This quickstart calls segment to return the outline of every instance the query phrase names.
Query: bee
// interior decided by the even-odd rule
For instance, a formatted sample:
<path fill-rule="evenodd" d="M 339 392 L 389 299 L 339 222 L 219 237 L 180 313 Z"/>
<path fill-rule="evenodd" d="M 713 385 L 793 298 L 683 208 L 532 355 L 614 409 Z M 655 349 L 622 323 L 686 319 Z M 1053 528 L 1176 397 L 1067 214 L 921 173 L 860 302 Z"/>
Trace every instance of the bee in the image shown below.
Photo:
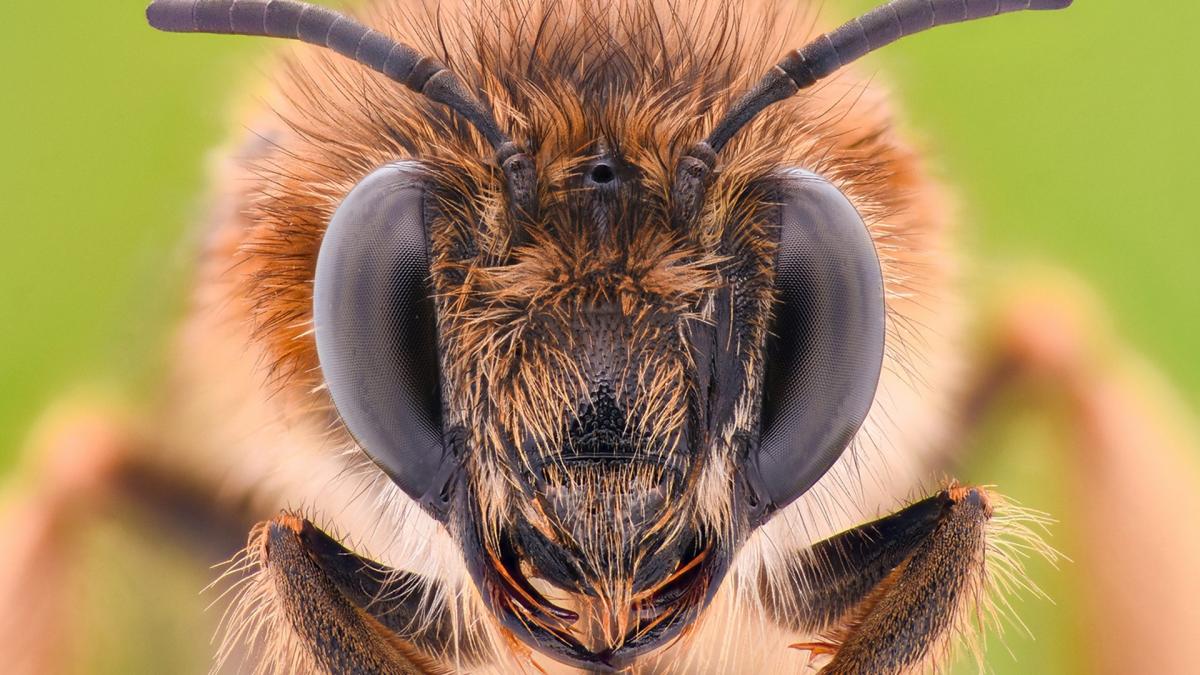
<path fill-rule="evenodd" d="M 1055 554 L 1035 534 L 1044 517 L 1008 503 L 992 488 L 945 482 L 913 501 L 962 430 L 978 400 L 960 386 L 960 317 L 942 188 L 891 123 L 886 97 L 874 85 L 851 82 L 853 61 L 924 29 L 1021 10 L 1063 9 L 1071 0 L 895 0 L 812 40 L 799 8 L 765 2 L 529 1 L 416 9 L 396 0 L 377 1 L 359 18 L 297 0 L 153 0 L 148 23 L 163 31 L 267 36 L 307 42 L 286 60 L 247 133 L 224 155 L 193 306 L 180 331 L 168 391 L 153 421 L 127 434 L 94 432 L 92 462 L 72 486 L 116 485 L 161 512 L 186 513 L 193 531 L 238 531 L 242 521 L 261 519 L 227 574 L 234 586 L 217 668 L 247 662 L 262 671 L 388 673 L 632 672 L 645 673 L 907 673 L 942 665 L 955 640 L 973 641 L 978 619 L 999 611 L 992 589 L 1022 582 L 1021 553 Z M 1022 332 L 1024 364 L 1039 363 L 1036 338 Z"/>

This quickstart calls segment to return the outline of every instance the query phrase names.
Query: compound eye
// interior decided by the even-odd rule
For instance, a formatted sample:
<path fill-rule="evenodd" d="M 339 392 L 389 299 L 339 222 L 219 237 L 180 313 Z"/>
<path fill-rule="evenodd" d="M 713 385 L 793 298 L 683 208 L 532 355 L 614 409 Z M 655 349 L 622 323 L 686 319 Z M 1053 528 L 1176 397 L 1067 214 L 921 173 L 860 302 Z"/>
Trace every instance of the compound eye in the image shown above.
<path fill-rule="evenodd" d="M 346 197 L 330 220 L 318 256 L 314 293 L 314 326 L 320 366 L 338 412 L 355 440 L 401 489 L 428 508 L 439 491 L 446 457 L 442 440 L 441 406 L 434 309 L 428 282 L 430 274 L 425 193 L 416 163 L 402 162 L 380 168 L 362 180 Z"/>
<path fill-rule="evenodd" d="M 785 171 L 780 182 L 779 237 L 776 265 L 777 296 L 765 370 L 762 431 L 754 458 L 758 488 L 770 511 L 784 507 L 811 488 L 843 453 L 865 420 L 874 398 L 882 366 L 885 320 L 884 289 L 879 260 L 865 223 L 848 198 L 826 179 L 804 170 Z"/>

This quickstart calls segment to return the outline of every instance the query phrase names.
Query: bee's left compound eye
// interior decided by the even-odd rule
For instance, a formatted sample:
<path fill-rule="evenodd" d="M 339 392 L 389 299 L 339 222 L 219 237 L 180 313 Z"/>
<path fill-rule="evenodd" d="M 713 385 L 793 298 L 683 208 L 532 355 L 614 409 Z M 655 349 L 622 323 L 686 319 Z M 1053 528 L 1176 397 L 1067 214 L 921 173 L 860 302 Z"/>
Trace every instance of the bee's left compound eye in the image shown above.
<path fill-rule="evenodd" d="M 434 511 L 449 467 L 443 445 L 439 376 L 434 309 L 428 282 L 430 273 L 426 225 L 426 197 L 417 164 L 405 162 L 384 166 L 366 177 L 350 192 L 331 218 L 319 252 L 314 289 L 314 322 L 319 361 L 337 411 L 360 446 L 410 496 Z"/>
<path fill-rule="evenodd" d="M 783 508 L 813 486 L 840 457 L 865 420 L 873 402 L 882 366 L 885 326 L 884 284 L 880 264 L 870 233 L 851 201 L 827 179 L 807 171 L 791 170 L 780 176 L 779 245 L 776 263 L 777 296 L 765 373 L 761 438 L 750 469 L 767 512 Z"/>

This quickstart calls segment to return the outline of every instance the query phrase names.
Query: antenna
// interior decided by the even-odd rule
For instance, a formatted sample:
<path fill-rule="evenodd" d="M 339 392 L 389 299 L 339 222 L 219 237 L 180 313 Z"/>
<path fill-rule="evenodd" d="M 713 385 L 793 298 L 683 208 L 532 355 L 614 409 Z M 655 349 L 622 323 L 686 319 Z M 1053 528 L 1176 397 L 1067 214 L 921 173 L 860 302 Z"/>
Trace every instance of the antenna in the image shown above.
<path fill-rule="evenodd" d="M 804 47 L 793 51 L 777 64 L 748 92 L 735 102 L 706 138 L 692 147 L 677 163 L 672 193 L 676 223 L 690 222 L 698 214 L 710 177 L 716 166 L 716 157 L 734 135 L 764 109 L 805 89 L 865 55 L 900 39 L 939 26 L 984 18 L 1017 11 L 1062 9 L 1071 5 L 1072 0 L 893 0 L 817 38 Z"/>
<path fill-rule="evenodd" d="M 532 159 L 499 128 L 492 113 L 445 64 L 333 10 L 297 0 L 154 0 L 145 13 L 153 28 L 168 32 L 263 36 L 297 40 L 329 49 L 372 69 L 432 100 L 445 105 L 471 123 L 495 150 L 497 163 L 504 171 L 511 207 L 518 213 L 532 214 L 536 207 L 536 170 Z"/>

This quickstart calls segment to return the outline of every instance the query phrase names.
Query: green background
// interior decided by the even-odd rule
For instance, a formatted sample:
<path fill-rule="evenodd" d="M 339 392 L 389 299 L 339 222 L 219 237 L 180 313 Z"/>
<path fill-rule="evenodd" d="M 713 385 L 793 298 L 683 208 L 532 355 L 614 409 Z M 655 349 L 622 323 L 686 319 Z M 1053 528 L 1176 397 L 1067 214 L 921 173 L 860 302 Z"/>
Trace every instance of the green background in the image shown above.
<path fill-rule="evenodd" d="M 200 208 L 205 155 L 230 127 L 230 96 L 255 77 L 268 47 L 258 40 L 178 37 L 155 34 L 142 23 L 142 0 L 36 2 L 9 0 L 4 9 L 5 39 L 0 41 L 0 127 L 4 159 L 0 168 L 0 469 L 11 467 L 32 420 L 55 396 L 82 383 L 138 392 L 158 369 L 165 328 L 180 305 L 193 242 L 186 225 Z M 1068 12 L 1014 16 L 936 31 L 891 48 L 867 62 L 890 80 L 907 108 L 907 124 L 923 139 L 939 170 L 961 190 L 968 248 L 981 264 L 973 272 L 980 285 L 1027 260 L 1047 261 L 1079 273 L 1106 299 L 1123 333 L 1167 373 L 1194 405 L 1200 402 L 1200 363 L 1193 354 L 1200 335 L 1197 205 L 1200 145 L 1194 114 L 1200 99 L 1200 4 L 1196 3 L 1082 0 Z M 189 600 L 206 573 L 178 572 L 172 552 L 127 553 L 150 540 L 117 530 L 93 546 L 99 551 L 87 574 L 110 583 L 85 585 L 93 602 L 106 608 L 91 618 L 85 672 L 203 670 L 195 664 L 197 631 L 208 631 L 206 620 L 182 621 L 171 609 Z M 1058 603 L 1023 602 L 1022 612 L 1038 640 L 1011 633 L 1007 641 L 1017 661 L 1000 648 L 988 653 L 994 672 L 1076 672 L 1085 667 L 1072 658 L 1078 593 L 1067 573 L 1038 568 L 1036 574 Z M 1002 486 L 1027 504 L 1054 511 L 1054 464 L 1041 449 L 1054 438 L 1044 421 L 1015 413 L 1008 430 L 986 435 L 996 450 L 966 472 Z M 822 11 L 827 21 L 842 19 L 875 3 L 829 1 Z M 145 575 L 160 575 L 163 588 L 144 592 Z M 1070 531 L 1054 542 L 1070 553 Z"/>

